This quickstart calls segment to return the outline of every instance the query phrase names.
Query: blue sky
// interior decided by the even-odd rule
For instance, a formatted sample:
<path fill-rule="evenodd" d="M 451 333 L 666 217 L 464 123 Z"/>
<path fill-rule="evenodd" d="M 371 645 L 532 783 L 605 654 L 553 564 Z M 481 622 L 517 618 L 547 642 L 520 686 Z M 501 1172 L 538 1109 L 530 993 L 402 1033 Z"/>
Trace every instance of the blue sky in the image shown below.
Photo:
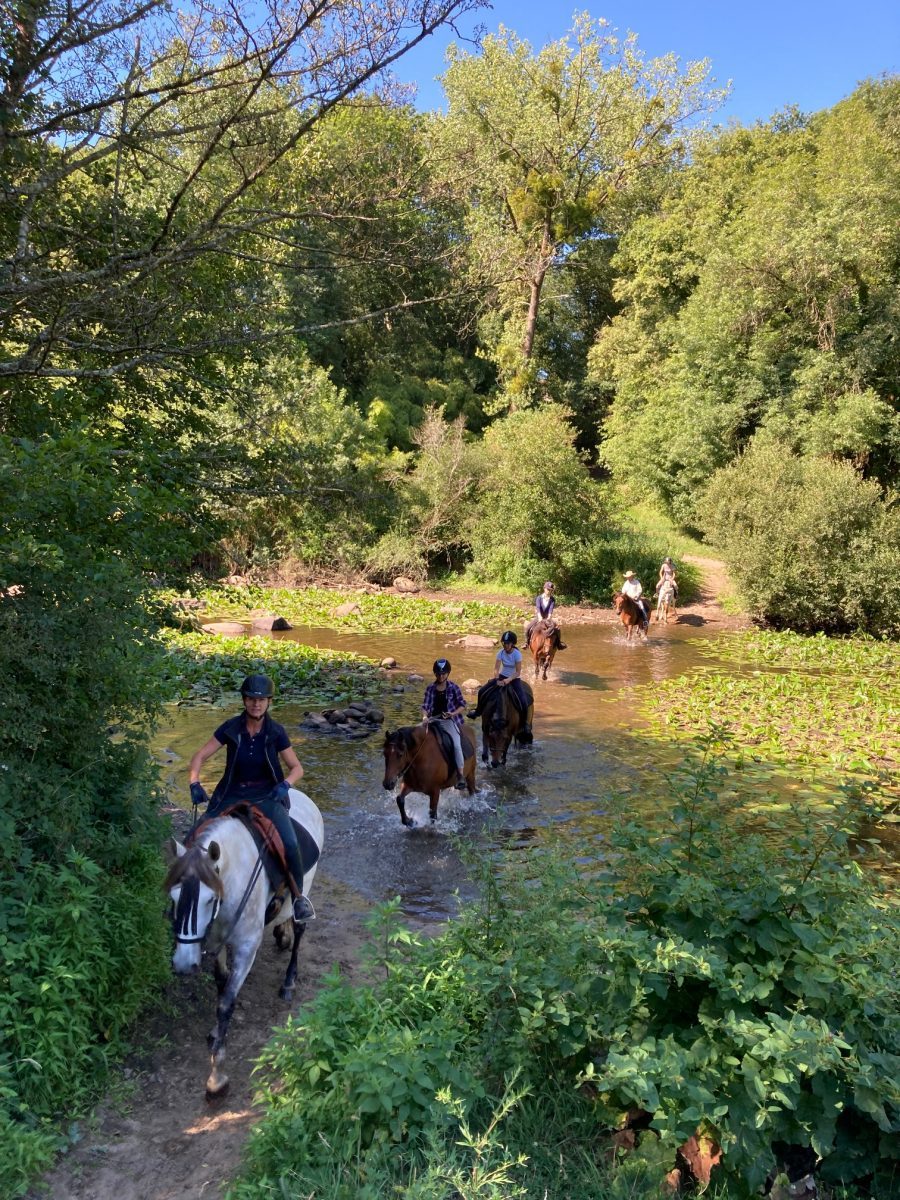
<path fill-rule="evenodd" d="M 468 37 L 479 23 L 493 33 L 501 23 L 537 48 L 564 35 L 571 26 L 571 13 L 587 9 L 594 18 L 604 17 L 621 33 L 632 29 L 648 58 L 671 51 L 684 61 L 711 58 L 713 74 L 720 85 L 732 80 L 732 94 L 715 119 L 725 121 L 731 117 L 750 124 L 794 103 L 807 113 L 832 106 L 866 77 L 900 70 L 900 0 L 856 0 L 839 4 L 832 0 L 743 0 L 683 0 L 681 4 L 659 0 L 622 0 L 569 7 L 552 0 L 497 0 L 492 7 L 466 17 L 460 24 L 460 32 Z M 418 83 L 417 105 L 421 110 L 442 106 L 443 92 L 434 78 L 444 69 L 444 52 L 455 36 L 441 32 L 396 65 L 399 80 Z"/>

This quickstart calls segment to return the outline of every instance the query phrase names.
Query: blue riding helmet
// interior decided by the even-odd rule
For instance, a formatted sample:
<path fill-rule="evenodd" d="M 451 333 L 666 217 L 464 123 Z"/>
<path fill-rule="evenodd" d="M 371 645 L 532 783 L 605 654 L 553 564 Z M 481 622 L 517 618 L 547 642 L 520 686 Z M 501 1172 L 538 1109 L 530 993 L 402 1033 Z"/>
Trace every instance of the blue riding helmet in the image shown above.
<path fill-rule="evenodd" d="M 270 699 L 274 697 L 275 691 L 274 684 L 271 678 L 262 674 L 254 674 L 246 677 L 241 686 L 240 693 L 244 698 L 265 698 Z"/>

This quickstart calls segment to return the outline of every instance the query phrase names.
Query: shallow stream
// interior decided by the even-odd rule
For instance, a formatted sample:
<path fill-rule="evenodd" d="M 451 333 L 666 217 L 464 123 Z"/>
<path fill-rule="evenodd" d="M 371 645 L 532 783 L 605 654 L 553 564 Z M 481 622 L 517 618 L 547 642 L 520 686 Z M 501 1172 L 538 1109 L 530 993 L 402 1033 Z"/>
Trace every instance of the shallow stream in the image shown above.
<path fill-rule="evenodd" d="M 442 793 L 437 824 L 429 824 L 426 797 L 412 796 L 406 804 L 418 827 L 406 831 L 401 825 L 393 793 L 383 789 L 382 734 L 357 741 L 299 730 L 304 707 L 278 704 L 274 714 L 286 727 L 306 772 L 301 785 L 322 809 L 327 827 L 323 869 L 374 902 L 401 896 L 403 911 L 424 920 L 442 920 L 455 910 L 454 892 L 469 896 L 472 887 L 451 835 L 458 834 L 483 843 L 513 846 L 552 835 L 568 842 L 575 857 L 599 857 L 610 820 L 602 796 L 630 793 L 647 761 L 647 747 L 635 733 L 641 725 L 633 690 L 696 669 L 701 661 L 694 638 L 709 636 L 702 627 L 685 623 L 656 629 L 646 644 L 626 643 L 620 626 L 575 624 L 564 631 L 568 649 L 558 654 L 547 681 L 535 682 L 534 746 L 511 749 L 506 768 L 490 771 L 478 764 L 478 794 L 470 798 L 451 790 Z M 430 680 L 433 660 L 445 654 L 452 662 L 454 680 L 489 678 L 495 651 L 466 649 L 448 642 L 446 634 L 423 633 L 349 634 L 326 629 L 300 627 L 278 636 L 329 649 L 350 650 L 379 660 L 390 655 L 399 663 L 394 686 L 405 688 L 378 701 L 386 714 L 385 728 L 418 722 L 425 683 L 406 682 L 413 671 Z M 187 805 L 187 767 L 190 756 L 224 717 L 222 709 L 172 708 L 154 743 L 170 794 L 176 803 Z M 215 758 L 203 780 L 210 792 L 225 761 Z M 704 656 L 702 666 L 725 666 Z M 526 657 L 525 678 L 531 679 L 530 657 Z"/>

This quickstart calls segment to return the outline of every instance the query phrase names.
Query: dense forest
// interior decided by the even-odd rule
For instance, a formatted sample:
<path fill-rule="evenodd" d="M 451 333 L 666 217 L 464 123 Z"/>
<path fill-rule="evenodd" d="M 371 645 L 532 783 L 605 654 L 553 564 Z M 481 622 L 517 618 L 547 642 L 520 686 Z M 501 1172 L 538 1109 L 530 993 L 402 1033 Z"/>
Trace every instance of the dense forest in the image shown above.
<path fill-rule="evenodd" d="M 60 897 L 85 969 L 80 979 L 59 958 L 56 1053 L 73 1068 L 72 1096 L 96 1065 L 95 1027 L 114 1045 L 161 968 L 160 946 L 142 932 L 158 926 L 156 790 L 144 734 L 163 697 L 159 645 L 147 637 L 161 619 L 158 584 L 237 572 L 262 579 L 279 564 L 386 583 L 399 574 L 528 589 L 550 572 L 566 597 L 604 600 L 625 566 L 654 570 L 663 545 L 635 540 L 616 515 L 624 505 L 645 499 L 723 554 L 748 612 L 763 622 L 803 632 L 900 634 L 900 340 L 900 80 L 872 79 L 827 112 L 784 111 L 750 128 L 713 124 L 720 100 L 707 63 L 645 58 L 636 40 L 581 17 L 567 38 L 536 50 L 507 29 L 485 37 L 479 50 L 452 50 L 443 79 L 446 110 L 420 113 L 390 73 L 399 55 L 477 0 L 396 0 L 390 4 L 198 5 L 180 14 L 157 1 L 88 0 L 75 8 L 18 2 L 0 32 L 0 478 L 0 732 L 1 1025 L 21 1031 L 37 1010 L 23 1003 L 38 956 L 62 935 L 42 897 Z M 42 1160 L 41 1120 L 71 1099 L 24 1057 L 0 1047 L 0 1134 L 23 1171 Z M 125 972 L 106 931 L 114 925 L 136 958 Z M 86 930 L 76 914 L 96 904 L 106 916 Z M 95 1010 L 74 1002 L 91 974 Z"/>

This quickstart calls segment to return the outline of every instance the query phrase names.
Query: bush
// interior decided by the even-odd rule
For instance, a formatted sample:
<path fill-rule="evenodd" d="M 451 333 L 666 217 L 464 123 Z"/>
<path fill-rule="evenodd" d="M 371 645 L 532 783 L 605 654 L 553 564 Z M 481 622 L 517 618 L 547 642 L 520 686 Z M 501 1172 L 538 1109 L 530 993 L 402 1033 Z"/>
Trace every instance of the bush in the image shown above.
<path fill-rule="evenodd" d="M 863 480 L 850 465 L 825 459 L 795 456 L 778 443 L 757 440 L 739 460 L 714 475 L 698 507 L 701 522 L 723 551 L 736 584 L 752 613 L 762 620 L 802 632 L 859 630 L 876 635 L 900 635 L 900 510 L 885 499 L 877 483 Z"/>
<path fill-rule="evenodd" d="M 84 1106 L 103 1087 L 107 1063 L 122 1047 L 123 1031 L 157 984 L 166 966 L 159 893 L 163 867 L 156 849 L 164 835 L 144 736 L 161 699 L 158 652 L 145 636 L 148 621 L 141 599 L 144 584 L 138 569 L 183 547 L 182 507 L 169 489 L 165 463 L 148 453 L 137 468 L 130 449 L 85 436 L 81 429 L 35 442 L 0 439 L 0 668 L 5 684 L 0 697 L 0 1129 L 0 1193 L 18 1195 L 58 1142 L 51 1122 Z"/>
<path fill-rule="evenodd" d="M 485 865 L 482 898 L 440 937 L 424 942 L 392 929 L 386 908 L 376 929 L 383 983 L 355 990 L 335 976 L 299 1021 L 280 1032 L 265 1056 L 267 1114 L 253 1133 L 245 1176 L 231 1193 L 238 1200 L 281 1194 L 328 1194 L 338 1200 L 402 1193 L 431 1197 L 528 1195 L 556 1200 L 573 1195 L 634 1194 L 602 1180 L 612 1132 L 636 1106 L 647 1111 L 652 1127 L 629 1164 L 630 1179 L 643 1159 L 657 1186 L 680 1145 L 697 1130 L 717 1140 L 725 1154 L 716 1177 L 734 1198 L 753 1196 L 776 1161 L 778 1142 L 813 1148 L 831 1182 L 871 1184 L 872 1195 L 884 1195 L 896 1175 L 900 1125 L 900 932 L 895 916 L 861 872 L 848 864 L 846 822 L 858 816 L 849 800 L 837 825 L 794 814 L 793 832 L 762 828 L 756 812 L 746 821 L 728 794 L 711 735 L 684 776 L 668 780 L 677 797 L 654 830 L 625 824 L 603 875 L 545 854 L 512 857 L 499 872 Z M 466 1188 L 446 1183 L 469 1158 Z M 471 1147 L 479 1140 L 491 1170 L 482 1172 Z M 506 1189 L 489 1190 L 490 1173 L 506 1173 Z"/>
<path fill-rule="evenodd" d="M 580 563 L 589 557 L 590 548 L 609 523 L 602 488 L 592 480 L 580 453 L 575 448 L 576 433 L 565 409 L 547 403 L 538 409 L 516 412 L 493 424 L 485 433 L 477 513 L 469 520 L 468 539 L 472 549 L 471 573 L 477 579 L 533 590 L 542 578 L 553 577 L 561 590 L 585 590 Z"/>

